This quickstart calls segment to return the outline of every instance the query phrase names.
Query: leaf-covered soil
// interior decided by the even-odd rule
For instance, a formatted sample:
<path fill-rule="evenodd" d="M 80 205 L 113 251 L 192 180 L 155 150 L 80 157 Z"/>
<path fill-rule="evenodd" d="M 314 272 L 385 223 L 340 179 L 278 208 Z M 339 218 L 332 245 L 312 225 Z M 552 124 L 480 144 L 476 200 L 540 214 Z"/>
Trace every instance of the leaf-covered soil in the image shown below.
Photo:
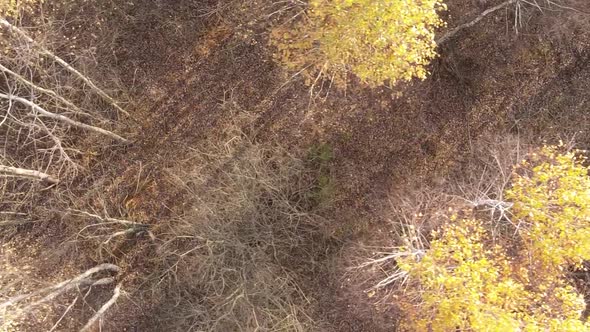
<path fill-rule="evenodd" d="M 183 209 L 184 191 L 166 180 L 167 172 L 192 150 L 223 139 L 227 126 L 241 113 L 253 114 L 241 129 L 259 144 L 281 144 L 294 154 L 305 157 L 314 147 L 325 146 L 331 154 L 326 167 L 328 197 L 321 213 L 328 222 L 316 247 L 317 266 L 303 278 L 304 290 L 316 302 L 314 316 L 324 331 L 386 331 L 395 326 L 395 311 L 378 310 L 348 269 L 355 261 L 356 248 L 363 244 L 388 243 L 389 198 L 426 186 L 441 186 L 466 176 L 470 161 L 481 148 L 498 137 L 516 137 L 530 145 L 574 140 L 578 148 L 590 149 L 590 36 L 587 17 L 567 11 L 541 12 L 529 8 L 525 13 L 525 24 L 517 35 L 513 28 L 513 10 L 500 10 L 441 46 L 439 58 L 432 62 L 430 78 L 390 88 L 367 89 L 353 79 L 347 89 L 338 89 L 325 82 L 310 91 L 301 77 L 283 71 L 273 60 L 272 50 L 268 45 L 269 29 L 292 13 L 288 11 L 267 17 L 281 8 L 265 2 L 180 1 L 134 1 L 134 5 L 124 4 L 110 14 L 82 6 L 78 15 L 66 24 L 80 26 L 70 33 L 79 49 L 97 46 L 96 59 L 119 78 L 133 119 L 126 126 L 134 143 L 128 147 L 112 146 L 95 148 L 89 172 L 75 181 L 72 191 L 79 194 L 79 203 L 153 226 L 168 222 Z M 164 303 L 135 302 L 133 295 L 145 291 L 138 275 L 149 274 L 154 250 L 145 238 L 124 241 L 107 258 L 125 269 L 127 299 L 120 302 L 105 327 L 112 331 L 158 331 L 158 313 Z M 468 21 L 496 2 L 481 6 L 471 0 L 449 0 L 446 16 L 449 28 Z M 61 223 L 55 223 L 11 237 L 14 241 L 28 239 L 47 251 L 60 245 Z M 58 250 L 46 268 L 48 274 L 58 265 L 89 266 L 97 253 L 82 246 L 77 252 Z M 89 250 L 90 256 L 75 254 Z"/>

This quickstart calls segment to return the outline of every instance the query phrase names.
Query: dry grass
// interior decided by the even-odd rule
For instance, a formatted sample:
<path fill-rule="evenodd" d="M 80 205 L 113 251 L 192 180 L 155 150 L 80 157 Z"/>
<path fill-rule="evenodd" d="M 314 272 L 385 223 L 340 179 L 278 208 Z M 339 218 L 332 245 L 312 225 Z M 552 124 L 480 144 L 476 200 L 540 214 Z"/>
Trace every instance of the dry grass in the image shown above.
<path fill-rule="evenodd" d="M 508 184 L 510 167 L 525 154 L 526 145 L 513 137 L 465 142 L 473 153 L 459 161 L 451 180 L 427 188 L 425 178 L 392 196 L 384 218 L 388 226 L 371 224 L 367 231 L 374 246 L 358 248 L 332 260 L 322 231 L 323 221 L 317 214 L 333 189 L 329 180 L 324 182 L 315 162 L 291 154 L 277 144 L 259 143 L 239 130 L 243 123 L 234 125 L 222 136 L 216 131 L 237 114 L 222 113 L 217 123 L 207 116 L 218 111 L 206 102 L 221 96 L 214 86 L 235 90 L 239 101 L 267 97 L 271 90 L 242 88 L 245 73 L 234 80 L 221 74 L 202 74 L 210 63 L 191 69 L 193 54 L 199 62 L 225 55 L 220 51 L 232 50 L 231 61 L 244 62 L 233 45 L 266 45 L 269 29 L 299 16 L 306 3 L 297 0 L 249 2 L 243 0 L 190 2 L 173 5 L 166 2 L 109 0 L 98 3 L 46 4 L 55 11 L 27 30 L 35 39 L 96 79 L 110 94 L 118 96 L 118 85 L 141 100 L 151 83 L 161 89 L 162 103 L 150 96 L 134 111 L 146 115 L 144 129 L 133 123 L 139 134 L 137 144 L 122 152 L 94 136 L 90 137 L 49 120 L 46 127 L 21 128 L 11 118 L 0 126 L 0 163 L 42 170 L 72 180 L 50 189 L 46 184 L 13 178 L 0 178 L 0 222 L 11 227 L 0 227 L 0 239 L 32 240 L 40 255 L 24 258 L 35 250 L 20 247 L 0 254 L 3 259 L 12 255 L 13 270 L 0 271 L 0 299 L 43 288 L 76 275 L 93 265 L 108 262 L 121 267 L 122 296 L 104 318 L 104 330 L 179 331 L 294 331 L 325 330 L 320 316 L 337 329 L 349 314 L 387 321 L 389 316 L 376 317 L 369 302 L 376 301 L 380 310 L 389 311 L 405 276 L 396 273 L 395 257 L 427 251 L 431 231 L 448 221 L 448 209 L 468 209 L 491 217 L 489 226 L 494 237 L 509 235 L 515 226 L 508 221 L 502 194 Z M 90 117 L 76 113 L 51 96 L 33 93 L 23 84 L 0 77 L 0 90 L 20 93 L 83 122 L 126 133 L 113 109 L 85 89 L 79 89 L 79 81 L 22 47 L 0 56 L 1 63 L 73 102 Z M 317 122 L 323 132 L 333 131 L 336 121 L 367 136 L 384 134 L 384 139 L 367 140 L 375 146 L 347 142 L 337 148 L 336 168 L 348 164 L 375 166 L 353 147 L 364 147 L 381 162 L 387 145 L 414 145 L 413 136 L 395 136 L 393 127 L 359 126 L 349 123 L 348 117 L 326 118 Z M 113 285 L 91 293 L 88 304 L 73 301 L 79 294 L 69 291 L 52 304 L 48 314 L 31 317 L 45 322 L 45 326 L 23 326 L 25 330 L 48 330 L 66 313 L 58 329 L 77 330 L 113 295 Z M 252 131 L 259 131 L 263 140 L 278 136 L 296 121 L 282 121 L 293 114 L 278 116 L 279 106 L 276 113 L 262 112 Z M 357 204 L 337 216 L 331 228 L 354 228 Z M 363 286 L 369 299 L 342 301 L 331 287 L 352 293 Z M 350 291 L 342 280 L 341 267 L 362 251 L 351 276 Z M 569 41 L 572 29 L 560 17 L 574 12 L 563 9 L 552 28 Z M 561 111 L 551 123 L 569 122 L 577 132 L 583 123 L 576 114 Z M 362 183 L 343 177 L 335 180 L 369 187 L 389 178 L 389 174 Z M 538 9 L 527 4 L 520 14 L 526 28 L 532 15 L 541 15 Z M 190 132 L 203 132 L 204 140 L 181 138 Z M 11 115 L 26 120 L 27 109 L 20 107 Z M 67 160 L 47 132 L 61 140 Z M 170 80 L 186 91 L 171 95 Z M 277 74 L 245 77 L 265 88 L 260 78 Z M 541 120 L 532 111 L 525 114 L 533 125 Z M 190 79 L 185 82 L 174 76 L 187 69 Z M 371 106 L 372 98 L 357 101 L 363 108 Z M 360 201 L 366 192 L 359 190 L 350 200 Z M 408 101 L 410 108 L 427 111 L 413 101 Z M 401 162 L 388 160 L 385 166 L 395 168 Z M 196 50 L 186 48 L 196 39 L 200 44 Z M 345 235 L 337 235 L 341 241 L 358 241 Z M 201 75 L 213 83 L 201 86 Z M 199 109 L 188 117 L 187 107 Z M 440 159 L 453 159 L 452 150 Z M 355 331 L 376 329 L 350 326 Z M 284 100 L 268 103 L 273 109 Z M 40 265 L 42 273 L 27 267 Z M 555 13 L 543 8 L 543 15 Z M 353 97 L 344 102 L 358 103 Z M 53 280 L 44 277 L 55 272 Z M 122 223 L 108 217 L 127 220 Z M 195 144 L 206 144 L 193 150 Z"/>
<path fill-rule="evenodd" d="M 223 135 L 221 142 L 199 150 L 190 150 L 183 159 L 167 170 L 167 180 L 181 192 L 178 196 L 184 203 L 175 217 L 163 219 L 152 225 L 111 218 L 100 213 L 75 210 L 56 212 L 68 226 L 63 245 L 77 244 L 77 252 L 102 262 L 115 261 L 123 262 L 142 253 L 129 251 L 126 257 L 119 257 L 120 246 L 141 233 L 146 233 L 144 244 L 154 248 L 153 255 L 142 258 L 150 269 L 139 277 L 144 284 L 133 290 L 133 283 L 123 276 L 128 273 L 136 275 L 138 271 L 124 262 L 121 275 L 123 290 L 130 283 L 131 292 L 123 297 L 150 306 L 160 306 L 145 327 L 152 330 L 164 329 L 174 331 L 307 331 L 316 329 L 318 325 L 311 317 L 315 314 L 315 299 L 307 294 L 304 281 L 315 268 L 317 253 L 322 250 L 320 231 L 323 220 L 313 212 L 319 208 L 318 195 L 318 173 L 312 161 L 292 155 L 277 145 L 266 148 L 249 139 L 236 125 Z M 72 292 L 64 292 L 43 307 L 44 323 L 34 318 L 29 325 L 18 325 L 27 329 L 56 326 L 83 326 L 91 311 L 79 304 L 87 289 L 76 295 Z M 3 277 L 0 289 L 5 299 L 48 286 L 34 279 L 26 280 L 17 275 L 22 267 L 16 264 L 14 273 Z M 99 294 L 94 309 L 107 302 L 105 296 L 111 294 L 110 287 Z M 74 269 L 60 274 L 60 281 L 78 273 Z M 23 284 L 22 288 L 7 290 L 15 283 Z M 8 324 L 21 324 L 16 315 Z M 117 303 L 108 313 L 119 310 Z M 42 259 L 47 255 L 41 253 L 34 259 Z M 4 232 L 15 228 L 4 228 Z"/>
<path fill-rule="evenodd" d="M 150 281 L 152 290 L 169 309 L 162 309 L 157 318 L 168 330 L 185 331 L 309 331 L 314 325 L 309 313 L 314 301 L 299 287 L 300 274 L 313 262 L 308 258 L 313 254 L 302 250 L 318 230 L 320 219 L 313 214 L 314 173 L 309 171 L 305 161 L 294 156 L 276 146 L 270 149 L 260 146 L 238 131 L 228 133 L 226 142 L 191 153 L 179 166 L 169 170 L 170 177 L 177 186 L 184 188 L 186 195 L 186 208 L 180 216 L 161 226 L 155 233 L 159 243 L 157 251 L 159 266 Z"/>

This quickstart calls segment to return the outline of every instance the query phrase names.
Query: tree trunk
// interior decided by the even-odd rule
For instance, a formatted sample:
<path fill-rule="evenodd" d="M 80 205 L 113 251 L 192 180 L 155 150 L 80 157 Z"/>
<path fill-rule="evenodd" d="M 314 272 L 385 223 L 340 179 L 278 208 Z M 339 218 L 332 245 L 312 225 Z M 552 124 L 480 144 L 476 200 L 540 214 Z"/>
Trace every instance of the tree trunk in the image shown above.
<path fill-rule="evenodd" d="M 0 166 L 0 173 L 3 173 L 13 175 L 19 177 L 33 178 L 53 184 L 59 183 L 59 180 L 55 178 L 48 174 L 38 171 L 19 168 L 1 165 Z"/>

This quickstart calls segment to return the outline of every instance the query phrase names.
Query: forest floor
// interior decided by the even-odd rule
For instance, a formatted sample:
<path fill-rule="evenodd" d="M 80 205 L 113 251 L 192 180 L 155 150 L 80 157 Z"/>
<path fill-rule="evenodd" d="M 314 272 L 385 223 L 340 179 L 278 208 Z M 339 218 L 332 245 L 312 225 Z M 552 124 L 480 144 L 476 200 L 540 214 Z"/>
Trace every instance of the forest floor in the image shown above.
<path fill-rule="evenodd" d="M 395 325 L 395 312 L 379 310 L 360 285 L 352 282 L 347 267 L 354 263 L 356 251 L 360 246 L 387 242 L 392 198 L 427 187 L 437 187 L 469 176 L 469 163 L 497 140 L 510 138 L 534 145 L 573 141 L 580 149 L 590 149 L 590 33 L 584 20 L 567 12 L 540 12 L 531 8 L 526 12 L 526 22 L 517 35 L 513 28 L 514 12 L 503 9 L 464 31 L 440 48 L 440 55 L 430 67 L 431 75 L 425 80 L 390 88 L 369 89 L 353 82 L 344 90 L 324 84 L 311 92 L 301 78 L 285 72 L 274 61 L 267 37 L 274 20 L 266 18 L 277 9 L 259 2 L 243 3 L 234 0 L 225 6 L 209 1 L 137 1 L 118 10 L 104 28 L 88 24 L 104 13 L 84 12 L 79 21 L 81 27 L 72 33 L 80 50 L 91 46 L 93 33 L 105 42 L 98 45 L 97 58 L 119 77 L 133 120 L 127 126 L 134 142 L 131 146 L 96 148 L 89 157 L 92 173 L 76 181 L 73 191 L 100 210 L 107 206 L 111 214 L 156 226 L 172 219 L 184 209 L 183 190 L 166 179 L 169 173 L 191 150 L 222 140 L 238 114 L 248 114 L 248 122 L 240 124 L 242 131 L 259 144 L 271 147 L 278 143 L 296 156 L 305 156 L 318 147 L 330 152 L 327 165 L 329 199 L 321 216 L 330 221 L 322 230 L 322 243 L 316 246 L 317 267 L 305 276 L 304 290 L 316 299 L 314 315 L 325 331 L 387 331 Z M 111 331 L 162 331 L 159 321 L 160 307 L 172 304 L 165 299 L 158 303 L 121 302 L 111 318 Z M 115 249 L 109 259 L 130 273 L 126 286 L 131 295 L 143 286 L 132 277 L 150 269 L 152 249 L 146 241 L 133 240 Z M 13 236 L 15 244 L 26 238 L 44 248 L 59 247 L 64 226 L 58 223 Z M 483 10 L 470 0 L 450 0 L 445 18 L 451 28 L 476 16 Z M 76 254 L 87 249 L 78 248 L 76 253 L 59 251 L 49 259 L 45 274 L 51 275 L 54 265 L 89 266 L 95 257 Z"/>

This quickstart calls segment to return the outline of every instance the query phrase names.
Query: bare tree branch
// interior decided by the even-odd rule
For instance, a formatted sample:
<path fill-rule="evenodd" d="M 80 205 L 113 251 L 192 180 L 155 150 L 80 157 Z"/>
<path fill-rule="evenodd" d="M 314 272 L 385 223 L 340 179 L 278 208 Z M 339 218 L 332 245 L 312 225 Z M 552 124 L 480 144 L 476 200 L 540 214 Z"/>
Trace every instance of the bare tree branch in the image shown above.
<path fill-rule="evenodd" d="M 473 20 L 467 23 L 459 25 L 435 41 L 438 46 L 444 43 L 455 36 L 460 31 L 473 26 L 476 24 L 488 15 L 511 4 L 515 3 L 520 0 L 509 0 L 496 6 L 492 7 L 488 9 L 483 12 Z"/>
<path fill-rule="evenodd" d="M 96 322 L 98 320 L 102 317 L 105 313 L 117 300 L 121 293 L 121 284 L 118 284 L 114 290 L 114 291 L 113 295 L 110 300 L 105 303 L 95 314 L 86 324 L 80 331 L 81 332 L 85 332 L 90 331 L 90 330 Z"/>
<path fill-rule="evenodd" d="M 98 94 L 107 101 L 120 112 L 130 117 L 129 113 L 119 106 L 114 99 L 93 83 L 90 79 L 74 68 L 65 61 L 41 45 L 37 43 L 23 31 L 10 23 L 4 18 L 0 18 L 0 26 L 3 26 L 13 33 L 15 33 L 27 41 L 37 46 L 41 52 L 39 52 L 43 54 L 62 65 L 66 69 L 78 77 L 94 90 Z"/>
<path fill-rule="evenodd" d="M 69 311 L 70 311 L 77 301 L 79 297 L 76 297 L 66 309 L 62 315 L 58 320 L 52 327 L 49 332 L 53 332 L 59 325 L 60 323 Z"/>
<path fill-rule="evenodd" d="M 0 165 L 0 173 L 4 173 L 20 177 L 35 178 L 53 184 L 59 183 L 59 180 L 55 178 L 48 174 L 38 171 L 26 169 Z"/>
<path fill-rule="evenodd" d="M 69 282 L 63 287 L 61 287 L 49 294 L 39 300 L 32 303 L 23 308 L 23 311 L 27 312 L 36 307 L 44 303 L 50 302 L 59 296 L 74 288 L 90 286 L 90 287 L 102 285 L 106 285 L 114 282 L 114 278 L 108 277 L 96 280 L 88 278 L 82 278 L 84 279 Z"/>
<path fill-rule="evenodd" d="M 6 67 L 0 64 L 0 70 L 1 70 L 9 74 L 17 80 L 26 85 L 36 90 L 46 94 L 58 100 L 69 107 L 69 108 L 77 113 L 81 114 L 85 116 L 92 116 L 83 111 L 78 107 L 74 104 L 63 97 L 59 95 L 53 90 L 43 88 L 28 80 L 22 76 Z"/>
<path fill-rule="evenodd" d="M 85 130 L 93 131 L 112 138 L 126 144 L 130 143 L 128 140 L 110 131 L 73 120 L 63 115 L 53 113 L 46 110 L 34 103 L 26 99 L 19 97 L 0 93 L 0 98 L 9 100 L 16 101 L 30 107 L 44 116 L 50 118 L 54 119 Z"/>
<path fill-rule="evenodd" d="M 105 278 L 97 280 L 88 279 L 95 273 L 106 270 L 118 273 L 121 269 L 117 266 L 109 263 L 105 263 L 96 266 L 71 279 L 66 280 L 57 284 L 53 285 L 47 287 L 28 294 L 24 294 L 13 297 L 0 304 L 0 309 L 14 305 L 19 302 L 48 292 L 52 292 L 43 298 L 26 307 L 30 308 L 36 305 L 46 302 L 67 291 L 81 285 L 103 285 L 109 282 L 106 281 L 114 282 L 114 278 Z"/>
<path fill-rule="evenodd" d="M 120 223 L 118 224 L 137 226 L 143 227 L 147 227 L 150 225 L 130 221 L 126 220 L 118 219 L 109 217 L 105 217 L 87 212 L 85 211 L 74 209 L 68 209 L 69 211 L 77 213 L 86 216 L 97 219 L 104 222 L 115 223 Z"/>

